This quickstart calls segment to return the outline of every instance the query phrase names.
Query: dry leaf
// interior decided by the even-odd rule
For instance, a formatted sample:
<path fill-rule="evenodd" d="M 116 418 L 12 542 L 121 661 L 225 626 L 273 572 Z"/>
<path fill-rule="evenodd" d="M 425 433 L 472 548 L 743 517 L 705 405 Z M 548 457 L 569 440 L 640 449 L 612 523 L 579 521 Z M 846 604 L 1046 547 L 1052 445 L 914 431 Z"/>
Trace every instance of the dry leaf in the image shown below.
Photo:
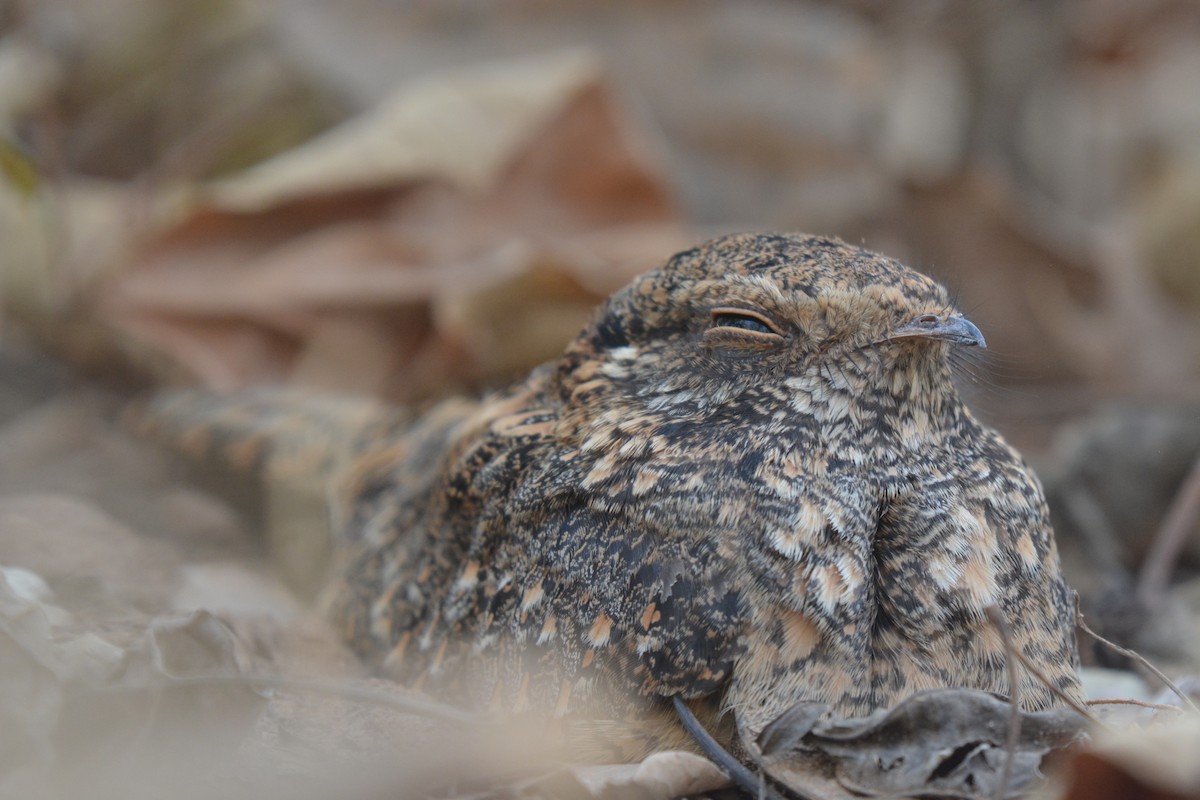
<path fill-rule="evenodd" d="M 204 190 L 202 206 L 143 250 L 138 260 L 100 297 L 99 315 L 130 336 L 143 360 L 168 364 L 161 374 L 187 377 L 219 389 L 286 380 L 311 386 L 413 399 L 505 381 L 552 355 L 586 322 L 596 301 L 685 242 L 662 181 L 589 57 L 571 54 L 473 68 L 426 80 L 317 140 Z"/>
<path fill-rule="evenodd" d="M 152 611 L 164 607 L 176 582 L 177 556 L 159 543 L 148 541 L 94 506 L 67 495 L 44 494 L 0 498 L 0 563 L 30 569 L 43 577 L 53 586 L 63 585 L 72 595 L 94 603 L 116 602 Z"/>
<path fill-rule="evenodd" d="M 497 800 L 501 798 L 546 798 L 588 800 L 658 800 L 699 795 L 729 787 L 729 779 L 710 761 L 692 753 L 677 751 L 663 751 L 649 756 L 637 764 L 578 765 L 516 781 L 493 780 L 480 792 L 467 795 L 453 794 L 460 800 Z"/>
<path fill-rule="evenodd" d="M 92 685 L 114 678 L 124 659 L 124 651 L 89 631 L 81 631 L 71 616 L 52 603 L 52 593 L 37 573 L 15 568 L 0 568 L 0 675 L 0 793 L 13 772 L 53 763 L 55 755 L 53 737 L 59 725 L 67 691 L 80 685 Z"/>
<path fill-rule="evenodd" d="M 116 263 L 122 263 L 134 231 L 127 216 L 128 191 L 114 184 L 77 179 L 60 186 L 43 180 L 35 191 L 25 196 L 6 180 L 0 180 L 0 240 L 5 244 L 0 252 L 0 310 L 22 324 L 43 346 L 74 363 L 94 367 L 101 364 L 111 369 L 117 354 L 110 328 L 98 322 L 93 315 L 81 313 L 82 300 Z"/>
<path fill-rule="evenodd" d="M 600 798 L 627 793 L 631 796 L 666 799 L 704 793 L 728 786 L 730 781 L 711 761 L 692 753 L 677 751 L 665 751 L 652 754 L 638 764 L 577 767 L 569 771 L 593 797 Z"/>
<path fill-rule="evenodd" d="M 372 110 L 307 143 L 256 166 L 238 176 L 216 182 L 205 193 L 211 205 L 228 212 L 253 213 L 276 208 L 285 203 L 314 196 L 385 187 L 436 177 L 468 191 L 481 192 L 491 188 L 516 154 L 574 95 L 599 78 L 598 60 L 583 50 L 498 65 L 492 64 L 438 74 L 403 87 Z"/>
<path fill-rule="evenodd" d="M 1093 744 L 1073 756 L 1063 770 L 1067 786 L 1062 800 L 1165 800 L 1169 798 L 1200 798 L 1200 715 L 1182 714 L 1148 726 L 1109 731 L 1097 736 Z"/>
<path fill-rule="evenodd" d="M 62 689 L 51 665 L 55 661 L 50 633 L 51 624 L 36 591 L 21 591 L 10 584 L 8 570 L 0 570 L 0 664 L 5 665 L 0 675 L 0 755 L 0 788 L 6 775 L 27 759 L 45 763 L 53 757 L 50 739 L 57 724 L 62 702 Z"/>
<path fill-rule="evenodd" d="M 989 694 L 965 688 L 917 692 L 893 708 L 863 718 L 846 719 L 830 713 L 826 705 L 801 702 L 767 726 L 748 748 L 771 777 L 803 795 L 828 797 L 881 796 L 995 797 L 1008 756 L 1005 748 L 1011 705 Z M 1044 712 L 1022 712 L 1018 749 L 1014 754 L 1006 796 L 1016 796 L 1039 780 L 1041 759 L 1050 751 L 1080 740 L 1084 720 L 1072 709 L 1058 709 Z"/>

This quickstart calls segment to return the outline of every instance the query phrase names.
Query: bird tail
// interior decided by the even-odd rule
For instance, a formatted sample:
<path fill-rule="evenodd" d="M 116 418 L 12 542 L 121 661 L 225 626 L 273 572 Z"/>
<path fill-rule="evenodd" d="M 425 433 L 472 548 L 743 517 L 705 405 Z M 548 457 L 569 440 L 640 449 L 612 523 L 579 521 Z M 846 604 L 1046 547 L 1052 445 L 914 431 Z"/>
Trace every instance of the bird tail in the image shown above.
<path fill-rule="evenodd" d="M 139 435 L 156 442 L 195 465 L 271 482 L 334 480 L 350 460 L 367 445 L 371 431 L 404 423 L 403 415 L 397 409 L 366 398 L 280 388 L 259 388 L 228 394 L 196 390 L 182 390 L 159 393 L 130 409 L 125 416 L 125 425 Z"/>
<path fill-rule="evenodd" d="M 274 560 L 288 584 L 303 596 L 316 597 L 333 567 L 334 541 L 343 526 L 349 500 L 344 490 L 356 457 L 409 421 L 404 411 L 367 399 L 291 389 L 265 388 L 226 394 L 196 390 L 162 392 L 129 409 L 124 416 L 125 427 L 141 437 L 154 441 L 190 463 L 197 482 L 234 502 L 267 534 Z"/>

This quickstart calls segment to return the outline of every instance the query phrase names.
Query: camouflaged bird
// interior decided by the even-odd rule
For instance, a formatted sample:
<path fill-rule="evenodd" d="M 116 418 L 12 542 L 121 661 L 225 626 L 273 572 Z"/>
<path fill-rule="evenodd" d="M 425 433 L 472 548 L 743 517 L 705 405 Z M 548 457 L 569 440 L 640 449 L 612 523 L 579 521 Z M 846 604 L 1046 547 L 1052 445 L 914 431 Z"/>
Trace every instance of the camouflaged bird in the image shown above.
<path fill-rule="evenodd" d="M 966 409 L 951 380 L 950 349 L 984 345 L 980 331 L 954 308 L 942 286 L 893 260 L 828 238 L 799 235 L 733 235 L 679 254 L 611 297 L 557 361 L 538 368 L 524 381 L 481 401 L 450 400 L 417 420 L 381 411 L 340 417 L 314 401 L 165 398 L 152 411 L 178 436 L 223 427 L 230 435 L 206 440 L 259 467 L 288 457 L 288 432 L 325 427 L 329 455 L 305 463 L 336 476 L 343 515 L 340 538 L 344 567 L 334 585 L 333 615 L 353 648 L 383 674 L 471 707 L 525 710 L 562 717 L 619 716 L 670 697 L 718 697 L 743 731 L 754 732 L 798 700 L 823 701 L 844 715 L 864 715 L 925 687 L 973 687 L 1008 695 L 1004 641 L 984 612 L 995 604 L 1009 620 L 1015 645 L 1066 697 L 1080 697 L 1073 619 L 1039 483 L 1017 453 Z M 1021 668 L 1021 705 L 1038 710 L 1057 702 L 1049 687 Z"/>

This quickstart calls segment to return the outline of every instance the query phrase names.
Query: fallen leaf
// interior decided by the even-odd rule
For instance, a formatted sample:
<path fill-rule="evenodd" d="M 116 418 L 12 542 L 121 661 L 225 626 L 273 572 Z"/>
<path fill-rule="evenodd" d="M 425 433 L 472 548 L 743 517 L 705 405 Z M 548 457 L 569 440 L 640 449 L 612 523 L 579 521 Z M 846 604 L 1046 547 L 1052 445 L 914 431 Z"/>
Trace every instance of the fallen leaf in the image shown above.
<path fill-rule="evenodd" d="M 916 693 L 889 710 L 882 710 L 864 718 L 846 719 L 830 712 L 827 706 L 801 702 L 767 726 L 753 743 L 747 743 L 748 750 L 771 777 L 803 795 L 824 797 L 883 796 L 994 797 L 999 789 L 1008 756 L 1005 748 L 1011 705 L 989 694 L 968 689 L 942 689 Z M 1041 779 L 1039 768 L 1046 753 L 1079 741 L 1084 730 L 1083 719 L 1072 709 L 1020 713 L 1020 735 L 1005 796 L 1017 796 Z"/>
<path fill-rule="evenodd" d="M 1062 768 L 1067 786 L 1062 796 L 1063 800 L 1144 800 L 1174 798 L 1200 798 L 1200 715 L 1180 714 L 1146 726 L 1135 726 L 1103 732 L 1087 747 L 1072 756 Z"/>
<path fill-rule="evenodd" d="M 164 606 L 177 580 L 178 556 L 169 548 L 142 537 L 95 506 L 65 494 L 33 494 L 0 498 L 0 563 L 32 570 L 66 595 L 91 604 L 116 603 L 151 610 Z"/>
<path fill-rule="evenodd" d="M 0 791 L 11 771 L 53 763 L 56 754 L 54 740 L 68 692 L 82 685 L 93 685 L 113 679 L 124 662 L 125 652 L 92 632 L 79 629 L 72 616 L 54 604 L 51 590 L 36 573 L 12 567 L 0 569 L 0 672 Z"/>
<path fill-rule="evenodd" d="M 229 212 L 253 213 L 275 208 L 288 201 L 375 187 L 385 187 L 435 176 L 467 190 L 482 191 L 492 187 L 516 154 L 577 93 L 596 80 L 600 68 L 596 59 L 585 51 L 572 51 L 505 64 L 468 67 L 412 82 L 368 112 L 300 146 L 249 169 L 240 175 L 213 183 L 204 193 L 213 206 Z"/>
<path fill-rule="evenodd" d="M 233 177 L 202 188 L 200 204 L 175 226 L 143 247 L 133 265 L 102 292 L 96 307 L 99 316 L 124 334 L 134 358 L 164 377 L 183 377 L 220 390 L 280 381 L 411 400 L 505 382 L 555 353 L 589 318 L 596 301 L 687 242 L 661 177 L 591 56 L 576 52 L 458 70 L 403 88 L 379 107 L 309 143 Z"/>
<path fill-rule="evenodd" d="M 702 795 L 730 786 L 729 779 L 710 761 L 692 753 L 677 751 L 663 751 L 651 755 L 636 764 L 574 765 L 529 778 L 506 782 L 493 780 L 482 792 L 455 796 L 463 800 L 483 800 L 493 798 L 577 798 L 581 800 L 668 800 L 672 798 Z"/>

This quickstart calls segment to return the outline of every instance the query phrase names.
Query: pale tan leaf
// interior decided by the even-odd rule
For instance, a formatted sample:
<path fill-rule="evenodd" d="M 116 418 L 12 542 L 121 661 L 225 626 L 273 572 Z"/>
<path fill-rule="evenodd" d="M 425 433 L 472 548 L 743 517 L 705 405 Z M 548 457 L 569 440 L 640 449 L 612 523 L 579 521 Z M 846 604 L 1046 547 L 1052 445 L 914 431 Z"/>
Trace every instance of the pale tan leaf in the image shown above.
<path fill-rule="evenodd" d="M 206 194 L 215 206 L 227 211 L 255 212 L 313 194 L 328 194 L 436 177 L 476 192 L 491 186 L 517 150 L 583 86 L 599 78 L 596 59 L 583 51 L 569 51 L 539 58 L 465 68 L 449 74 L 438 74 L 404 87 L 366 115 L 350 121 L 305 144 L 236 176 L 213 184 Z"/>
<path fill-rule="evenodd" d="M 1138 800 L 1154 798 L 1200 798 L 1200 715 L 1181 714 L 1150 725 L 1109 731 L 1097 736 L 1093 744 L 1073 757 L 1064 769 L 1067 787 L 1062 797 L 1066 800 Z"/>

